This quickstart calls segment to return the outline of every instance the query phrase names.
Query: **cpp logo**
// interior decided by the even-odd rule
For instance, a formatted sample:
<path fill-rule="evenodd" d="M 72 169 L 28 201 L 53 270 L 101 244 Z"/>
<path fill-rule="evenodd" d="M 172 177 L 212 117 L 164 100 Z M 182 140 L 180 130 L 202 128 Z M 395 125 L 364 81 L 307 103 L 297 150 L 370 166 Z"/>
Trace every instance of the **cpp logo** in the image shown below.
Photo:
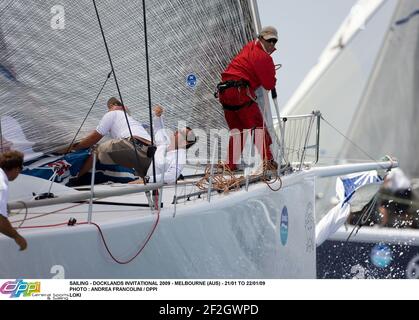
<path fill-rule="evenodd" d="M 285 246 L 287 243 L 288 237 L 289 221 L 288 210 L 286 206 L 284 206 L 284 207 L 281 214 L 280 231 L 280 239 L 283 246 Z"/>
<path fill-rule="evenodd" d="M 29 297 L 33 295 L 35 293 L 40 293 L 40 287 L 41 283 L 39 282 L 26 282 L 22 280 L 18 280 L 14 281 L 9 281 L 4 283 L 0 288 L 0 293 L 5 294 L 10 294 L 10 298 L 17 298 L 23 295 L 23 297 Z"/>

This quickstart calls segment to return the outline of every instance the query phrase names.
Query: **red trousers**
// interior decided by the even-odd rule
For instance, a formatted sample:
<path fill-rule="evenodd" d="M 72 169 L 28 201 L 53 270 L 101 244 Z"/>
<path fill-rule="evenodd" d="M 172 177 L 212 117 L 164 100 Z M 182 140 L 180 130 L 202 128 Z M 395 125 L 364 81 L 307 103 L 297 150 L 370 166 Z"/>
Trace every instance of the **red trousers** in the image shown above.
<path fill-rule="evenodd" d="M 269 160 L 274 159 L 269 146 L 273 143 L 272 142 L 270 135 L 268 131 L 264 125 L 263 117 L 258 105 L 254 103 L 249 106 L 244 107 L 236 111 L 224 110 L 224 115 L 230 130 L 240 131 L 240 139 L 235 138 L 230 134 L 229 147 L 229 157 L 227 163 L 230 169 L 234 170 L 238 167 L 236 165 L 241 155 L 245 143 L 243 131 L 245 129 L 260 129 L 255 131 L 256 132 L 254 141 L 253 141 L 261 156 L 265 160 Z"/>

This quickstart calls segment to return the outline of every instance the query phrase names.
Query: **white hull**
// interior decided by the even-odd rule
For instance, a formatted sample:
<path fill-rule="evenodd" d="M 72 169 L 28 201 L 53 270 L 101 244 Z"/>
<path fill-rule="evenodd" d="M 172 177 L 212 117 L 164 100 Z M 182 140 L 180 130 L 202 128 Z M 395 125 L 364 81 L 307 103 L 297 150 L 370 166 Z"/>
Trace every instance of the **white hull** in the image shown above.
<path fill-rule="evenodd" d="M 263 182 L 250 186 L 248 191 L 231 192 L 227 195 L 213 195 L 210 204 L 205 198 L 177 204 L 177 217 L 173 218 L 174 206 L 170 204 L 174 193 L 168 188 L 164 190 L 164 207 L 161 211 L 159 224 L 150 241 L 140 255 L 129 264 L 121 265 L 112 260 L 106 251 L 97 228 L 92 225 L 67 226 L 48 228 L 20 229 L 22 234 L 28 241 L 29 247 L 25 252 L 19 252 L 15 243 L 10 239 L 0 235 L 0 250 L 5 258 L 0 261 L 0 278 L 50 278 L 54 277 L 69 278 L 316 278 L 314 229 L 314 178 L 297 179 L 292 175 L 283 179 L 283 188 L 278 192 L 272 192 Z M 126 260 L 133 256 L 143 244 L 158 216 L 146 208 L 114 206 L 97 204 L 94 208 L 93 219 L 102 229 L 110 250 L 118 260 Z M 24 221 L 26 226 L 66 222 L 71 217 L 76 217 L 78 222 L 86 221 L 88 205 L 84 204 L 43 218 Z M 284 246 L 281 241 L 281 216 L 285 205 L 289 211 L 288 237 Z M 112 201 L 138 202 L 138 195 L 108 199 Z M 11 221 L 17 221 L 20 215 L 11 217 Z M 69 205 L 53 206 L 63 208 Z"/>

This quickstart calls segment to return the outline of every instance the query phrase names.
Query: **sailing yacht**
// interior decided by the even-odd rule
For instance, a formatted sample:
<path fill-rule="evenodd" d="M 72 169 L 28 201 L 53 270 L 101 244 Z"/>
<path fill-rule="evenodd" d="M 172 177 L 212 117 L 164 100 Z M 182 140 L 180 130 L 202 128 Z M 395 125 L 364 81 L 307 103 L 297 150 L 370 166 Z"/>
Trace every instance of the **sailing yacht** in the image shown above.
<path fill-rule="evenodd" d="M 201 149 L 193 152 L 209 152 L 204 161 L 191 163 L 184 180 L 171 185 L 152 183 L 145 186 L 114 183 L 88 185 L 81 188 L 70 188 L 56 182 L 54 174 L 50 180 L 22 174 L 10 185 L 9 220 L 28 241 L 28 249 L 20 253 L 10 238 L 0 235 L 0 250 L 6 258 L 0 261 L 0 277 L 7 278 L 316 278 L 315 219 L 315 183 L 317 178 L 395 166 L 395 162 L 367 163 L 315 168 L 319 142 L 318 113 L 309 112 L 301 116 L 289 117 L 286 131 L 273 131 L 264 92 L 259 97 L 267 125 L 276 141 L 287 143 L 287 147 L 276 145 L 277 159 L 287 170 L 263 175 L 253 174 L 246 169 L 240 176 L 229 177 L 238 181 L 233 188 L 216 189 L 217 160 L 224 153 L 219 132 L 226 127 L 218 101 L 213 96 L 213 90 L 224 67 L 246 42 L 255 37 L 260 27 L 255 0 L 223 1 L 172 0 L 156 1 L 62 1 L 57 5 L 51 1 L 33 2 L 14 0 L 0 3 L 0 96 L 5 103 L 0 106 L 2 121 L 8 116 L 29 143 L 31 153 L 25 152 L 25 160 L 39 162 L 38 155 L 49 156 L 95 126 L 105 111 L 106 99 L 118 92 L 135 117 L 149 123 L 150 106 L 157 102 L 166 108 L 168 126 L 174 128 L 181 121 L 208 134 L 210 139 L 200 139 Z M 18 136 L 3 131 L 11 127 L 1 127 L 1 139 L 19 150 Z M 215 128 L 219 133 L 217 139 L 209 135 Z M 204 172 L 203 163 L 211 169 Z"/>
<path fill-rule="evenodd" d="M 285 107 L 284 114 L 295 114 L 304 113 L 315 105 L 321 112 L 325 120 L 322 127 L 319 163 L 326 164 L 353 163 L 379 159 L 388 153 L 398 159 L 401 168 L 412 181 L 412 188 L 418 187 L 415 182 L 419 175 L 417 157 L 417 150 L 419 146 L 417 122 L 418 118 L 418 30 L 419 21 L 418 17 L 419 1 L 414 0 L 404 1 L 391 0 L 383 1 L 364 1 L 360 0 L 356 5 L 319 58 L 319 62 L 310 72 Z M 354 227 L 348 224 L 347 228 L 342 227 L 331 239 L 318 249 L 318 277 L 348 278 L 355 277 L 395 278 L 417 277 L 416 271 L 419 231 L 412 229 L 394 229 L 364 226 L 357 234 L 349 237 Z M 335 189 L 336 179 L 324 179 L 317 182 L 317 216 L 318 220 L 335 205 Z M 382 265 L 374 260 L 378 255 L 382 255 L 379 261 L 388 261 Z M 418 205 L 412 202 L 411 211 L 419 209 Z M 354 17 L 353 12 L 361 14 L 361 19 Z"/>

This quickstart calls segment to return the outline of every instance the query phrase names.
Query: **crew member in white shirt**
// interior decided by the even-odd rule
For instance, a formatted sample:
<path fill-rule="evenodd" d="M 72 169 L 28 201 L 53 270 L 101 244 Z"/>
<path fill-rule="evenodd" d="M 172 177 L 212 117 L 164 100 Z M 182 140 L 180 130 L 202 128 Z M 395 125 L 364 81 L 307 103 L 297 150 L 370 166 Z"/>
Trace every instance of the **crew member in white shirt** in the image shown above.
<path fill-rule="evenodd" d="M 153 124 L 155 135 L 155 141 L 157 148 L 154 158 L 155 158 L 156 180 L 157 182 L 174 183 L 180 176 L 186 163 L 186 150 L 196 143 L 196 138 L 191 128 L 187 127 L 176 131 L 170 135 L 164 127 L 163 110 L 162 106 L 156 106 L 154 109 L 154 115 Z M 150 180 L 150 182 L 154 182 L 153 171 L 153 166 L 151 165 L 148 170 L 147 176 Z M 129 183 L 139 184 L 143 183 L 143 178 Z"/>
<path fill-rule="evenodd" d="M 124 107 L 120 101 L 113 97 L 108 100 L 108 112 L 104 115 L 96 129 L 94 130 L 77 144 L 72 146 L 71 150 L 78 150 L 88 148 L 96 144 L 105 136 L 109 136 L 111 139 L 99 145 L 96 151 L 98 159 L 101 163 L 111 165 L 115 164 L 135 169 L 137 175 L 141 177 L 145 177 L 155 151 L 155 147 L 151 145 L 151 139 L 149 134 L 140 123 L 128 114 L 127 115 L 133 139 L 131 139 L 131 135 L 127 123 L 124 110 Z M 85 162 L 80 171 L 77 178 L 81 177 L 91 169 L 93 164 L 93 154 Z"/>
<path fill-rule="evenodd" d="M 0 154 L 0 233 L 1 233 L 15 240 L 16 244 L 20 247 L 20 250 L 25 250 L 27 247 L 27 242 L 13 227 L 8 219 L 8 214 L 7 207 L 9 188 L 9 181 L 15 180 L 20 173 L 23 167 L 23 154 L 18 151 L 8 151 Z"/>

